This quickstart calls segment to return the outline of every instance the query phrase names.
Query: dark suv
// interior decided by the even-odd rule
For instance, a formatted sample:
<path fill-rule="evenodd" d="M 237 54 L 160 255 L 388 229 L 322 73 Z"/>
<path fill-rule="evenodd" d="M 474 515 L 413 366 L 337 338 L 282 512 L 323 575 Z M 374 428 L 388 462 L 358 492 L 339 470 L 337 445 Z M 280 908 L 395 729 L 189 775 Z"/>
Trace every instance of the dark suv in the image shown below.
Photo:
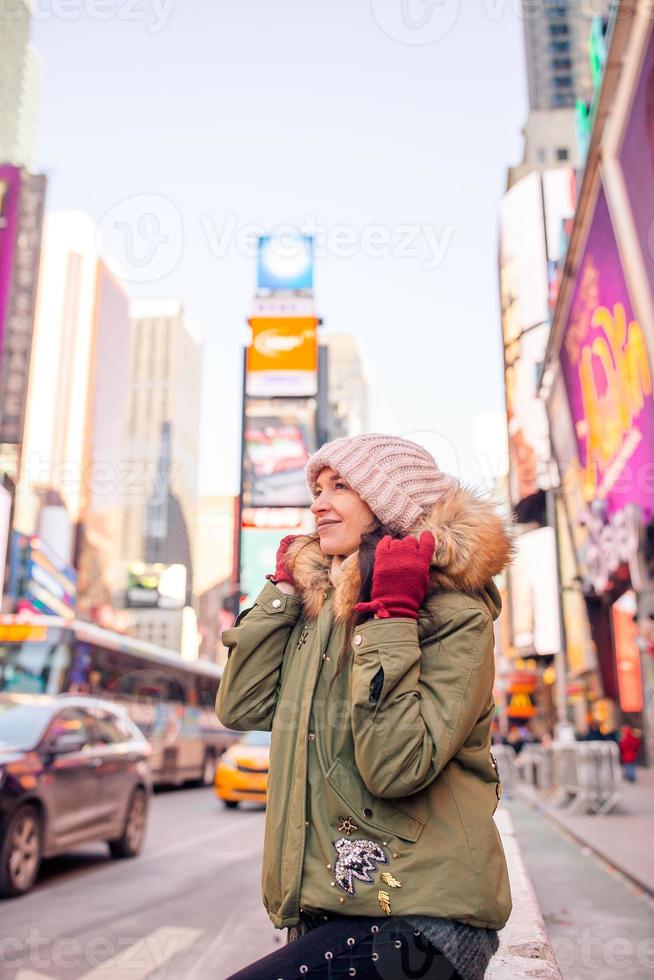
<path fill-rule="evenodd" d="M 122 707 L 102 699 L 73 695 L 56 696 L 0 694 L 0 895 L 7 897 L 24 894 L 31 888 L 37 876 L 42 858 L 58 854 L 84 841 L 107 840 L 113 857 L 131 857 L 138 854 L 143 844 L 151 786 L 148 760 L 150 745 Z"/>

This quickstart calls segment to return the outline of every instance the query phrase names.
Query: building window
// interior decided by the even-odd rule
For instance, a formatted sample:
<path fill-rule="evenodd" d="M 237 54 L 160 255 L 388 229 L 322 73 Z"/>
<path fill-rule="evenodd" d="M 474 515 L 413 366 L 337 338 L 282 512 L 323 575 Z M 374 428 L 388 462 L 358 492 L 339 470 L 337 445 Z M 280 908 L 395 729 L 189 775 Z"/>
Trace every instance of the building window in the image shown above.
<path fill-rule="evenodd" d="M 569 153 L 568 148 L 562 147 L 558 147 L 556 151 L 556 157 L 557 161 L 561 162 L 569 160 Z"/>
<path fill-rule="evenodd" d="M 572 88 L 573 80 L 571 75 L 562 75 L 560 76 L 554 76 L 553 80 L 555 87 L 559 89 L 566 88 Z"/>
<path fill-rule="evenodd" d="M 554 54 L 566 54 L 570 53 L 570 40 L 564 40 L 562 41 L 550 41 L 550 51 Z"/>
<path fill-rule="evenodd" d="M 567 36 L 569 33 L 569 29 L 568 24 L 549 24 L 549 32 L 551 36 Z"/>
<path fill-rule="evenodd" d="M 572 60 L 569 58 L 553 58 L 551 62 L 552 68 L 555 70 L 572 71 Z"/>

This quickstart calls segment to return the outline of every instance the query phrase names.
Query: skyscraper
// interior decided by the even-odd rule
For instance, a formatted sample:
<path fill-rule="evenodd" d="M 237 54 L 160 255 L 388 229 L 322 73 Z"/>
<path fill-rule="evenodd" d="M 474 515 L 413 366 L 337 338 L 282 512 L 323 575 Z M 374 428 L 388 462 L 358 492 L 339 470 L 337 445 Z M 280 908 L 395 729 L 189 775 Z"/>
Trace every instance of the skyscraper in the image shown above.
<path fill-rule="evenodd" d="M 42 62 L 29 41 L 32 3 L 25 0 L 15 0 L 0 18 L 0 162 L 31 168 L 33 163 L 42 80 Z"/>
<path fill-rule="evenodd" d="M 172 468 L 171 422 L 166 420 L 161 423 L 161 446 L 157 469 L 157 478 L 147 502 L 144 549 L 144 563 L 175 564 L 183 564 L 187 570 L 186 604 L 190 605 L 192 600 L 193 582 L 190 542 L 191 529 L 187 525 L 179 500 L 171 490 Z"/>
<path fill-rule="evenodd" d="M 194 553 L 198 479 L 202 344 L 179 301 L 172 299 L 135 300 L 130 307 L 130 330 L 126 436 L 126 461 L 135 482 L 135 491 L 127 501 L 123 515 L 122 552 L 128 561 L 172 560 L 161 541 L 161 518 L 169 519 L 174 509 L 179 541 L 187 535 L 191 557 Z M 191 581 L 191 568 L 189 563 L 187 581 Z M 182 561 L 181 555 L 173 560 Z"/>
<path fill-rule="evenodd" d="M 607 19 L 613 0 L 544 0 L 540 4 L 523 3 L 523 20 L 530 110 L 540 110 L 574 107 L 578 99 L 587 102 L 592 98 L 593 89 L 589 53 L 589 39 L 593 18 Z"/>
<path fill-rule="evenodd" d="M 531 171 L 543 172 L 552 168 L 570 166 L 576 169 L 583 165 L 583 148 L 579 146 L 577 111 L 578 102 L 589 106 L 593 97 L 595 81 L 591 65 L 591 36 L 593 31 L 606 29 L 612 4 L 611 0 L 543 0 L 539 4 L 523 3 L 523 15 L 526 67 L 530 109 L 523 131 L 525 136 L 524 157 L 522 163 L 509 169 L 508 187 Z"/>
<path fill-rule="evenodd" d="M 98 262 L 95 246 L 95 227 L 91 218 L 80 212 L 55 212 L 48 215 L 45 221 L 29 382 L 20 478 L 15 507 L 15 527 L 25 533 L 33 533 L 37 526 L 41 491 L 54 490 L 61 496 L 72 524 L 78 523 L 84 505 L 85 471 L 89 461 L 89 443 L 97 306 Z M 69 562 L 73 555 L 61 555 Z"/>
<path fill-rule="evenodd" d="M 361 357 L 358 345 L 354 337 L 349 334 L 326 334 L 320 336 L 319 343 L 320 347 L 325 349 L 327 356 L 327 383 L 326 394 L 328 405 L 325 438 L 330 439 L 361 434 L 367 427 L 367 392 Z"/>
<path fill-rule="evenodd" d="M 45 221 L 19 483 L 16 494 L 14 527 L 24 533 L 38 533 L 42 505 L 55 494 L 67 514 L 71 534 L 48 542 L 66 562 L 78 561 L 82 547 L 87 577 L 99 601 L 109 602 L 118 580 L 118 517 L 125 480 L 121 472 L 128 349 L 128 301 L 124 290 L 98 258 L 95 246 L 95 226 L 91 218 L 80 212 L 53 212 Z"/>

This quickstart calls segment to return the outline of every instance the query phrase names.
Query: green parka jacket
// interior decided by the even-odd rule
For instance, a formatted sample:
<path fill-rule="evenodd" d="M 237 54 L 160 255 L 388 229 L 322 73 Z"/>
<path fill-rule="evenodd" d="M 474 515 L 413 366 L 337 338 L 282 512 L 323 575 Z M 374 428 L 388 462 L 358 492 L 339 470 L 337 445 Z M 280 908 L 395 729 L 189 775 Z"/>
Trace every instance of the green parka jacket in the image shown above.
<path fill-rule="evenodd" d="M 491 580 L 509 561 L 511 546 L 506 526 L 490 505 L 462 489 L 438 504 L 414 533 L 430 528 L 436 539 L 429 592 L 417 623 L 410 619 L 373 619 L 355 627 L 347 664 L 330 686 L 344 641 L 345 624 L 359 593 L 357 556 L 342 561 L 337 579 L 314 536 L 295 541 L 287 556 L 300 596 L 288 596 L 268 582 L 254 603 L 222 637 L 230 652 L 215 706 L 221 722 L 234 730 L 272 730 L 262 878 L 264 904 L 273 923 L 280 928 L 298 924 L 300 911 L 372 916 L 385 914 L 446 916 L 476 926 L 502 929 L 512 908 L 504 851 L 493 818 L 500 794 L 499 778 L 490 749 L 494 668 L 493 620 L 500 613 L 500 596 Z"/>

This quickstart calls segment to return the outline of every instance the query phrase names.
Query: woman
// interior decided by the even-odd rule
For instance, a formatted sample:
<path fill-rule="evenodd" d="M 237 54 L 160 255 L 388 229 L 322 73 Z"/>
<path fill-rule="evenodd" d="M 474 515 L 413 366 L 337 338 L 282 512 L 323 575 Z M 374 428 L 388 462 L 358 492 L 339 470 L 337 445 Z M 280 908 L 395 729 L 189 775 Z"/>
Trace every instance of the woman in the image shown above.
<path fill-rule="evenodd" d="M 491 579 L 510 561 L 511 547 L 507 526 L 490 505 L 463 489 L 420 446 L 398 437 L 370 434 L 330 442 L 311 457 L 306 469 L 317 533 L 283 539 L 278 550 L 276 568 L 254 604 L 222 638 L 230 651 L 217 698 L 217 716 L 229 728 L 272 730 L 262 881 L 264 904 L 275 927 L 289 929 L 289 944 L 235 975 L 232 980 L 310 976 L 415 977 L 481 979 L 512 907 L 503 848 L 492 817 L 500 795 L 499 776 L 489 747 L 493 712 L 493 622 L 500 610 L 500 597 Z"/>

